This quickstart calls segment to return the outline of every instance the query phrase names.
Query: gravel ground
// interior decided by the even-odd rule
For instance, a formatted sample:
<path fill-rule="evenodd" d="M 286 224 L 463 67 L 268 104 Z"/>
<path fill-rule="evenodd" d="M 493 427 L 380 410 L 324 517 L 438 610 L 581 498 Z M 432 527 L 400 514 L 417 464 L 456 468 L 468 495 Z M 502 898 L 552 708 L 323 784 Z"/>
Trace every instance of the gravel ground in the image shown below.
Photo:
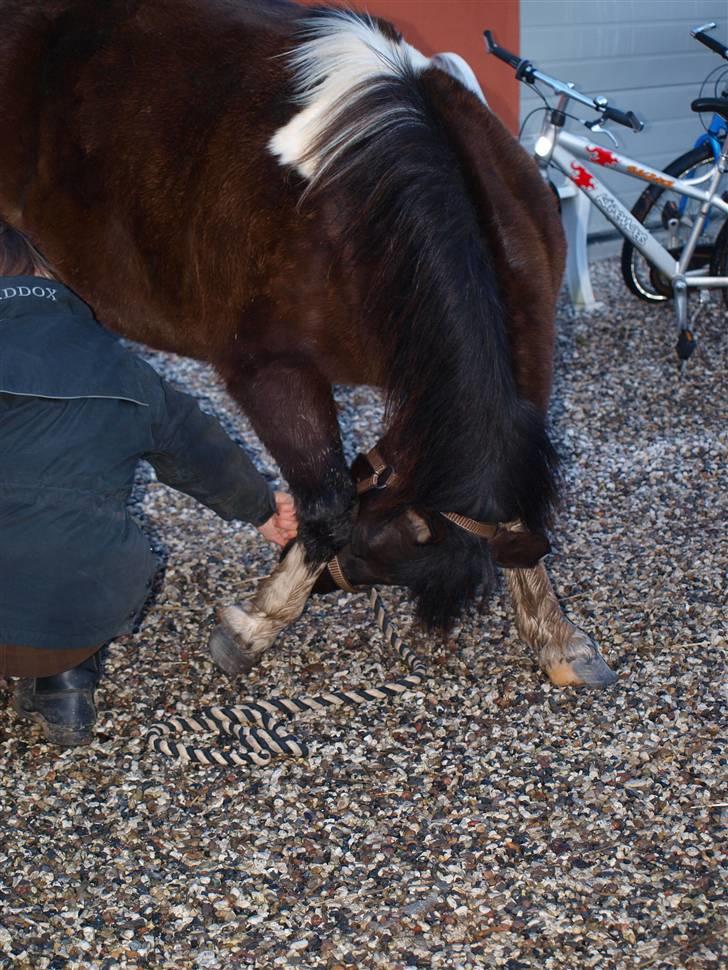
<path fill-rule="evenodd" d="M 192 712 L 204 705 L 378 683 L 401 671 L 382 647 L 362 595 L 318 599 L 250 677 L 231 682 L 213 667 L 204 649 L 216 606 L 243 598 L 274 563 L 275 554 L 250 527 L 224 523 L 191 501 L 141 476 L 135 504 L 167 568 L 139 634 L 114 644 L 101 690 L 97 738 L 89 748 L 58 753 L 11 712 L 12 683 L 1 681 L 0 772 L 0 966 L 43 968 L 473 968 L 720 968 L 728 961 L 722 918 L 726 811 L 724 578 L 728 557 L 724 538 L 726 313 L 717 303 L 702 320 L 703 341 L 681 385 L 676 379 L 669 311 L 645 307 L 623 292 L 614 261 L 596 265 L 593 282 L 604 309 L 583 317 L 562 306 L 553 423 L 565 470 L 563 505 L 550 571 L 570 616 L 596 636 L 620 680 L 603 694 L 552 688 L 515 634 L 504 595 L 468 615 L 447 643 L 427 642 L 410 626 L 408 600 L 395 589 L 384 592 L 400 630 L 427 656 L 434 675 L 427 689 L 388 704 L 297 720 L 296 732 L 312 746 L 307 761 L 277 760 L 264 769 L 181 767 L 146 749 L 143 732 L 159 711 Z M 217 414 L 275 482 L 277 471 L 206 367 L 152 353 L 152 362 Z M 359 388 L 339 395 L 349 451 L 373 441 L 382 412 L 376 394 Z"/>

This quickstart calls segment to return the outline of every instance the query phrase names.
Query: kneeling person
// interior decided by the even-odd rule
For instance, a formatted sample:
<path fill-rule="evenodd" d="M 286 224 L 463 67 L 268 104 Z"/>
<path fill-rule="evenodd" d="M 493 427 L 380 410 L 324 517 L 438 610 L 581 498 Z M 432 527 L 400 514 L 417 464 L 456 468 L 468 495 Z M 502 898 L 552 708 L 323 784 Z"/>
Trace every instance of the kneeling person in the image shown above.
<path fill-rule="evenodd" d="M 23 678 L 15 693 L 16 712 L 40 722 L 47 740 L 65 746 L 88 743 L 96 716 L 94 694 L 100 675 L 100 649 L 115 637 L 131 631 L 149 593 L 157 563 L 146 538 L 126 508 L 137 464 L 143 458 L 153 466 L 159 480 L 197 499 L 225 519 L 252 522 L 267 539 L 282 546 L 296 536 L 298 524 L 292 497 L 271 490 L 246 455 L 190 397 L 173 389 L 143 360 L 123 348 L 116 338 L 97 323 L 90 309 L 69 289 L 55 280 L 48 265 L 22 234 L 0 222 L 0 675 Z"/>

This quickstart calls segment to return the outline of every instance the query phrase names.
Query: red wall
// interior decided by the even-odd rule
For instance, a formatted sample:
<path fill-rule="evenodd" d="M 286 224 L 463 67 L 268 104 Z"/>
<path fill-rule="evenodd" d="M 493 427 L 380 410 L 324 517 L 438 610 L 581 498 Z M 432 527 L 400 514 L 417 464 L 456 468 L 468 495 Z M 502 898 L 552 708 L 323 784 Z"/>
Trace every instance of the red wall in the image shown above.
<path fill-rule="evenodd" d="M 515 133 L 518 127 L 518 85 L 511 69 L 486 53 L 481 32 L 486 28 L 492 29 L 499 44 L 517 53 L 519 45 L 519 0 L 365 0 L 346 2 L 339 0 L 339 5 L 367 11 L 390 21 L 399 29 L 407 41 L 427 55 L 447 51 L 455 52 L 464 57 L 476 74 L 492 108 Z M 321 3 L 323 0 L 299 0 L 310 5 Z"/>

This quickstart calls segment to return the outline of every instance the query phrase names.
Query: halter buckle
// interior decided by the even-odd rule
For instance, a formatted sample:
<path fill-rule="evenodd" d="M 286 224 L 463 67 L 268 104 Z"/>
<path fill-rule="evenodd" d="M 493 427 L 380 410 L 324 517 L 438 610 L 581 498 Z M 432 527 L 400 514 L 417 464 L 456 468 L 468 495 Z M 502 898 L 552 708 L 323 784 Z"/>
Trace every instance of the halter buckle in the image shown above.
<path fill-rule="evenodd" d="M 381 469 L 373 472 L 372 476 L 370 478 L 370 487 L 379 490 L 386 488 L 394 472 L 392 465 L 388 465 Z"/>

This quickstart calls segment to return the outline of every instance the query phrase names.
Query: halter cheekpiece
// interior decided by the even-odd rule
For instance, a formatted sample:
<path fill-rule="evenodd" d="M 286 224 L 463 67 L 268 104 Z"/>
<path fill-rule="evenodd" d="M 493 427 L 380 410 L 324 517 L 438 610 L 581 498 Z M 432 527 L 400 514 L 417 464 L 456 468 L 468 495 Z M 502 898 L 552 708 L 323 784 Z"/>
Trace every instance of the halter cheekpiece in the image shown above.
<path fill-rule="evenodd" d="M 370 491 L 383 489 L 394 483 L 398 477 L 394 467 L 386 462 L 375 445 L 366 455 L 360 453 L 358 457 L 366 461 L 372 473 L 357 480 L 356 489 L 358 495 L 363 495 Z M 461 529 L 484 540 L 492 540 L 503 527 L 498 523 L 482 522 L 454 512 L 439 512 L 440 515 Z M 327 565 L 328 572 L 338 587 L 347 592 L 355 592 L 355 588 L 347 581 L 337 554 Z"/>

